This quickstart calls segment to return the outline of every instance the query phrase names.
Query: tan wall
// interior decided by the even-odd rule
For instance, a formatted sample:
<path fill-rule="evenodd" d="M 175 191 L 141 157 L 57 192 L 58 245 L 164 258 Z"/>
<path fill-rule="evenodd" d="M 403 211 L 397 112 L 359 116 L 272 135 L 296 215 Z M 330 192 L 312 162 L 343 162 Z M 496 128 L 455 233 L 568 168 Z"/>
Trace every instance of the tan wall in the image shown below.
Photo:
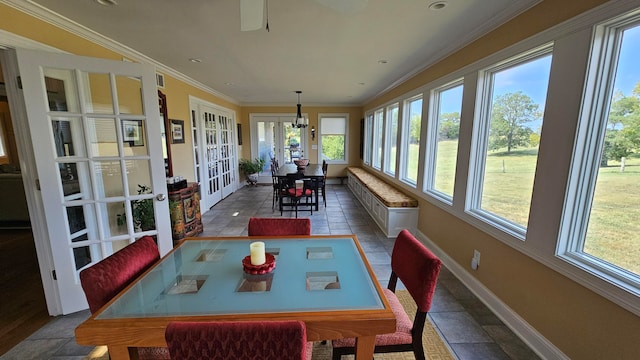
<path fill-rule="evenodd" d="M 349 113 L 349 147 L 348 152 L 349 160 L 349 164 L 356 164 L 360 163 L 359 155 L 360 137 L 360 121 L 363 116 L 362 107 L 334 107 L 326 106 L 322 107 L 312 106 L 306 106 L 303 104 L 302 109 L 303 113 L 308 114 L 309 120 L 309 125 L 306 129 L 308 135 L 309 143 L 306 157 L 309 158 L 312 163 L 316 163 L 318 158 L 318 150 L 312 150 L 310 145 L 318 145 L 318 137 L 319 133 L 318 122 L 318 114 L 325 113 Z M 279 114 L 288 113 L 295 114 L 296 110 L 295 104 L 293 101 L 291 106 L 263 106 L 243 107 L 238 122 L 242 124 L 242 129 L 249 129 L 250 114 L 266 114 L 270 113 Z M 243 130 L 243 145 L 238 158 L 251 158 L 250 135 L 248 130 Z M 328 168 L 328 177 L 342 176 L 346 176 L 346 169 L 347 165 L 331 164 Z M 316 136 L 315 140 L 311 140 L 310 130 L 313 125 L 316 129 Z"/>
<path fill-rule="evenodd" d="M 482 254 L 482 269 L 471 273 L 485 286 L 539 332 L 572 359 L 640 359 L 640 318 L 608 300 L 516 250 L 482 231 L 424 200 L 420 200 L 419 229 L 466 270 L 474 249 L 480 249 Z M 605 2 L 604 0 L 589 0 L 581 1 L 561 0 L 551 1 L 547 0 L 445 59 L 422 72 L 390 92 L 366 104 L 364 109 L 369 110 L 386 103 L 395 98 L 463 67 Z"/>

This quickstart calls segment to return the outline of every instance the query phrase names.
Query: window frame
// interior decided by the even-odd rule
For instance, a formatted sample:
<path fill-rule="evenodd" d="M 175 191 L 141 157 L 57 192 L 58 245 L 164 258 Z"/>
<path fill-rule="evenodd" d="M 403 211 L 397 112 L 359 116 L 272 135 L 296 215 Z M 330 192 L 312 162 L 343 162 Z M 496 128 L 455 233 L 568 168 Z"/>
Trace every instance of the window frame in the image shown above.
<path fill-rule="evenodd" d="M 403 101 L 402 112 L 402 117 L 399 119 L 401 131 L 400 142 L 399 170 L 399 180 L 411 187 L 417 189 L 420 182 L 421 164 L 420 158 L 422 153 L 424 150 L 422 144 L 424 138 L 423 134 L 423 130 L 425 126 L 425 106 L 426 100 L 424 94 L 421 92 L 408 97 Z M 420 135 L 420 148 L 418 151 L 417 167 L 416 181 L 408 178 L 409 142 L 411 127 L 411 112 L 410 110 L 411 104 L 418 100 L 422 100 L 421 112 Z"/>
<path fill-rule="evenodd" d="M 467 183 L 467 195 L 465 203 L 465 212 L 483 222 L 521 241 L 525 241 L 527 231 L 526 227 L 481 208 L 482 196 L 484 188 L 484 180 L 491 119 L 491 115 L 494 84 L 494 74 L 504 70 L 525 64 L 553 53 L 553 42 L 549 42 L 519 53 L 504 60 L 488 66 L 478 71 L 478 83 L 475 119 L 472 138 L 471 153 L 469 161 L 469 177 Z M 542 124 L 545 120 L 543 115 Z M 531 201 L 529 206 L 531 210 Z"/>
<path fill-rule="evenodd" d="M 398 166 L 399 140 L 398 136 L 399 132 L 398 130 L 400 125 L 399 121 L 401 114 L 400 102 L 395 102 L 385 106 L 385 145 L 383 149 L 384 154 L 384 161 L 383 168 L 385 173 L 391 177 L 395 177 Z M 391 114 L 394 108 L 396 110 L 395 133 L 395 139 L 393 137 L 394 130 L 392 128 L 393 123 L 391 120 Z M 395 141 L 396 149 L 395 153 L 390 152 L 392 149 L 391 144 Z M 393 167 L 390 166 L 392 159 L 395 159 L 395 163 Z"/>
<path fill-rule="evenodd" d="M 381 170 L 382 168 L 384 156 L 384 138 L 382 134 L 378 134 L 378 128 L 380 131 L 384 131 L 384 119 L 385 117 L 384 108 L 378 108 L 373 112 L 372 133 L 372 151 L 371 166 L 377 170 Z"/>
<path fill-rule="evenodd" d="M 373 146 L 372 142 L 373 138 L 372 134 L 373 124 L 373 112 L 368 112 L 365 116 L 364 120 L 364 124 L 363 147 L 363 163 L 370 166 L 372 163 L 372 146 Z"/>
<path fill-rule="evenodd" d="M 441 93 L 462 85 L 463 95 L 464 93 L 464 77 L 460 77 L 455 80 L 446 83 L 446 84 L 433 88 L 430 92 L 430 98 L 429 115 L 427 119 L 426 154 L 425 156 L 423 192 L 449 205 L 453 205 L 453 197 L 434 188 L 435 184 L 436 167 L 438 150 L 438 141 L 440 126 Z M 462 100 L 460 110 L 460 114 L 462 117 L 462 103 L 464 103 L 464 97 Z M 455 187 L 456 174 L 454 171 L 454 191 Z"/>
<path fill-rule="evenodd" d="M 628 29 L 640 26 L 640 10 L 595 25 L 592 43 L 591 57 L 585 82 L 586 84 L 582 100 L 582 110 L 579 117 L 569 173 L 562 216 L 555 254 L 560 259 L 578 268 L 594 275 L 636 296 L 640 296 L 640 276 L 583 251 L 596 188 L 601 158 L 603 151 L 608 122 L 608 117 L 613 97 L 616 72 L 622 43 L 622 33 Z"/>
<path fill-rule="evenodd" d="M 322 138 L 323 135 L 343 135 L 345 139 L 344 140 L 344 158 L 341 160 L 326 160 L 327 163 L 332 164 L 348 164 L 349 162 L 349 114 L 347 113 L 318 113 L 318 132 L 317 136 L 318 142 L 318 162 L 321 163 L 325 160 L 322 156 L 323 155 Z M 344 120 L 344 134 L 324 134 L 322 131 L 322 123 L 325 118 L 330 118 L 334 119 L 341 118 Z"/>

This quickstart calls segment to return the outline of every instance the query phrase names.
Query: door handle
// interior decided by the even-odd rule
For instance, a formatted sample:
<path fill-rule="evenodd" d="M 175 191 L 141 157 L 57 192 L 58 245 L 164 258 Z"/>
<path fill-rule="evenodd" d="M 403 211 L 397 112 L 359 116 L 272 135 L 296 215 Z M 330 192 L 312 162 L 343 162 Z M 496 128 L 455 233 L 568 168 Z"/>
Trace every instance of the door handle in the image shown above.
<path fill-rule="evenodd" d="M 165 194 L 158 194 L 156 197 L 157 200 L 160 201 L 164 201 L 166 198 Z"/>

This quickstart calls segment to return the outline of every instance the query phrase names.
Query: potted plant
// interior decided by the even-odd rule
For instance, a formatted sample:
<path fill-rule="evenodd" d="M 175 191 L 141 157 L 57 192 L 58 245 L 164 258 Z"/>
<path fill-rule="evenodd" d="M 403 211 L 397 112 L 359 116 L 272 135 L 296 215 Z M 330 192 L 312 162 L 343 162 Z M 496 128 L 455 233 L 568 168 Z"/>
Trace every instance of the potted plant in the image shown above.
<path fill-rule="evenodd" d="M 241 159 L 239 163 L 239 170 L 244 174 L 247 179 L 247 183 L 251 185 L 255 185 L 258 180 L 258 174 L 263 170 L 265 163 L 265 159 L 255 158 L 253 161 L 248 159 Z"/>
<path fill-rule="evenodd" d="M 155 220 L 153 199 L 132 200 L 132 210 L 133 220 L 135 228 L 144 231 L 155 229 Z M 149 186 L 137 184 L 138 188 L 137 192 L 139 195 L 151 193 L 151 189 Z M 126 225 L 126 213 L 122 213 L 117 215 L 117 225 L 122 226 Z"/>

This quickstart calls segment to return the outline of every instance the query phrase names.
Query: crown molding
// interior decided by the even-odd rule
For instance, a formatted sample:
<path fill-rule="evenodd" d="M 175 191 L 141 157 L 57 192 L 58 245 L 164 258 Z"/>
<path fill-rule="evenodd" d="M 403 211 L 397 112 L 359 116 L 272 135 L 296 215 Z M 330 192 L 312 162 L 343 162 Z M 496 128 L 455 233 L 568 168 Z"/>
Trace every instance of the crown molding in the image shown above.
<path fill-rule="evenodd" d="M 363 102 L 368 103 L 392 90 L 450 55 L 467 46 L 484 35 L 497 28 L 501 25 L 523 13 L 543 1 L 541 0 L 534 1 L 526 0 L 516 1 L 512 4 L 496 14 L 482 26 L 467 34 L 462 40 L 454 45 L 445 47 L 424 61 L 422 65 L 401 77 L 382 90 L 372 97 Z"/>

